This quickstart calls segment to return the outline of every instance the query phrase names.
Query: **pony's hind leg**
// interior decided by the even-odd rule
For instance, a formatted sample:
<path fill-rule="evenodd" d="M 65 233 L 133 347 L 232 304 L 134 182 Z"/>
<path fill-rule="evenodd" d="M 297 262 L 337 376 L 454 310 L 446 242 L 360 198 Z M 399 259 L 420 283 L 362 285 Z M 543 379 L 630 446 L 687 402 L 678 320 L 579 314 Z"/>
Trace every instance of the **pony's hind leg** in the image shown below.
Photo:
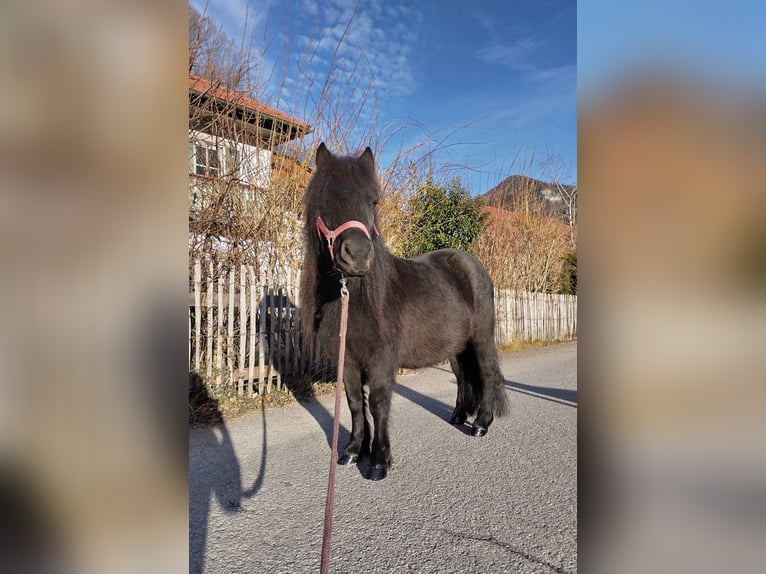
<path fill-rule="evenodd" d="M 486 434 L 490 425 L 493 421 L 495 415 L 500 416 L 506 414 L 508 407 L 507 398 L 504 387 L 504 379 L 500 370 L 497 353 L 493 343 L 475 346 L 475 350 L 478 367 L 478 376 L 475 383 L 480 390 L 480 397 L 477 414 L 473 423 L 473 435 L 480 437 Z"/>
<path fill-rule="evenodd" d="M 450 424 L 462 425 L 466 421 L 468 414 L 468 410 L 467 405 L 471 403 L 471 386 L 466 384 L 463 364 L 465 361 L 465 357 L 456 355 L 449 358 L 450 366 L 456 378 L 457 386 L 457 395 L 455 408 L 449 420 Z"/>
<path fill-rule="evenodd" d="M 470 342 L 463 351 L 454 357 L 450 357 L 450 364 L 457 380 L 457 394 L 456 405 L 450 420 L 450 424 L 463 424 L 469 416 L 474 414 L 478 406 L 479 399 L 481 395 L 477 383 L 479 377 L 478 366 L 475 353 Z"/>

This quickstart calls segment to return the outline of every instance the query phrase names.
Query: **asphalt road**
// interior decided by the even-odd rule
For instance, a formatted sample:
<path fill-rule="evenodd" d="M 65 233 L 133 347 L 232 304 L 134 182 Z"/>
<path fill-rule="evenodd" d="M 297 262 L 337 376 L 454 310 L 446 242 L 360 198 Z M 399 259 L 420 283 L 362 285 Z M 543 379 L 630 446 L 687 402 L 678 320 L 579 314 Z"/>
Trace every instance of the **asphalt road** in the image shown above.
<path fill-rule="evenodd" d="M 364 465 L 337 468 L 331 567 L 332 573 L 522 573 L 577 572 L 576 461 L 576 421 L 577 417 L 576 342 L 503 355 L 501 361 L 511 405 L 510 416 L 495 420 L 486 437 L 476 438 L 447 423 L 457 393 L 454 377 L 446 364 L 399 377 L 392 405 L 391 428 L 393 467 L 384 481 L 374 482 L 363 479 Z M 319 572 L 332 426 L 333 396 L 326 396 L 316 402 L 248 416 L 217 426 L 189 430 L 190 573 L 298 574 Z M 339 448 L 347 442 L 350 417 L 344 397 Z"/>

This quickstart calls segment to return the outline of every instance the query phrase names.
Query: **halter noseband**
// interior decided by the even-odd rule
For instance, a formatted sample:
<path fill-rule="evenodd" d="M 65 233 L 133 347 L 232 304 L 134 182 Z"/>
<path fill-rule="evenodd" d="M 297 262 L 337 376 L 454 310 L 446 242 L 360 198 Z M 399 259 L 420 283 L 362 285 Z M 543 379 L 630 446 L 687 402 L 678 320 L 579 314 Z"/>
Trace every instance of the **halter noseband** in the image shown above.
<path fill-rule="evenodd" d="M 360 230 L 366 235 L 368 239 L 372 240 L 370 232 L 364 224 L 355 220 L 349 220 L 332 230 L 328 228 L 320 216 L 317 216 L 316 223 L 317 232 L 320 238 L 324 238 L 327 242 L 328 247 L 332 261 L 334 262 L 334 254 L 333 247 L 335 239 L 346 230 L 355 228 Z M 377 238 L 379 234 L 376 226 L 373 224 L 373 233 Z"/>

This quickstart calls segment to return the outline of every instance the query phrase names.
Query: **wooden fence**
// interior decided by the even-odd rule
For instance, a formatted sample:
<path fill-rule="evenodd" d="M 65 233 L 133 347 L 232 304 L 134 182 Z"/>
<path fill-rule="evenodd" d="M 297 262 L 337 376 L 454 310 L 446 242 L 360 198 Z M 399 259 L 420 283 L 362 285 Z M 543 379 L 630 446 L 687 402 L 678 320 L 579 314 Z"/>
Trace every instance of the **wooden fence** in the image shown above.
<path fill-rule="evenodd" d="M 298 274 L 288 269 L 279 274 L 271 274 L 245 265 L 232 269 L 218 269 L 213 263 L 196 261 L 193 266 L 189 300 L 189 367 L 211 384 L 233 383 L 240 395 L 267 394 L 284 386 L 285 377 L 306 376 L 321 378 L 332 372 L 331 362 L 319 345 L 312 345 L 302 337 Z M 568 339 L 576 337 L 576 296 L 520 292 L 500 288 L 496 293 L 496 344 L 501 345 L 517 340 L 537 340 Z"/>
<path fill-rule="evenodd" d="M 577 334 L 577 296 L 519 291 L 507 289 L 496 289 L 495 294 L 496 322 L 495 337 L 498 346 L 518 340 L 531 341 L 567 340 L 575 338 Z"/>
<path fill-rule="evenodd" d="M 298 292 L 299 276 L 295 276 L 289 268 L 279 275 L 243 265 L 236 268 L 219 268 L 212 263 L 196 261 L 193 266 L 190 296 L 189 327 L 190 331 L 189 350 L 190 370 L 195 371 L 208 382 L 215 385 L 225 382 L 233 382 L 239 394 L 267 394 L 284 386 L 284 377 L 306 374 L 320 375 L 330 369 L 330 361 L 322 355 L 320 345 L 313 346 L 304 342 L 301 335 Z"/>

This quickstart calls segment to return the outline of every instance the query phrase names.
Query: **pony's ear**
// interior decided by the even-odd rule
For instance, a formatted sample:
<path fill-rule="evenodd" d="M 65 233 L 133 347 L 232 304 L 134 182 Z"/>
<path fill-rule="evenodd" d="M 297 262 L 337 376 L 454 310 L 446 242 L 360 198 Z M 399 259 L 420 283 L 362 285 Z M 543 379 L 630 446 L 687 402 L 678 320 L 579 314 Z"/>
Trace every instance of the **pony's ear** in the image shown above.
<path fill-rule="evenodd" d="M 368 146 L 361 155 L 360 158 L 365 165 L 370 169 L 370 171 L 374 173 L 375 164 L 374 159 L 373 153 L 370 147 Z"/>
<path fill-rule="evenodd" d="M 331 154 L 322 141 L 316 151 L 315 162 L 318 169 L 321 164 L 331 157 Z"/>

